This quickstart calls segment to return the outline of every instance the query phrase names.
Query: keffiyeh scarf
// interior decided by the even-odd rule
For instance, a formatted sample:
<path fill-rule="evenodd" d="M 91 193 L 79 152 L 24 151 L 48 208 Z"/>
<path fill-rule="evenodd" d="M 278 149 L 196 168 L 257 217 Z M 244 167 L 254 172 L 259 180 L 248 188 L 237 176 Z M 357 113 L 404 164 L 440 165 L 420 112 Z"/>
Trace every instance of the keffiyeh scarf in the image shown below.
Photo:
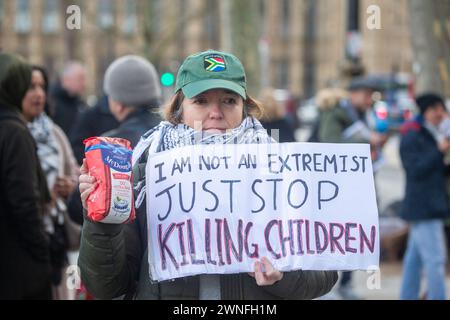
<path fill-rule="evenodd" d="M 37 153 L 50 190 L 52 189 L 58 176 L 60 163 L 59 158 L 59 152 L 58 143 L 55 135 L 53 131 L 53 123 L 45 113 L 43 113 L 27 124 L 30 131 L 37 145 Z"/>
<path fill-rule="evenodd" d="M 133 151 L 133 167 L 137 164 L 145 165 L 147 158 L 143 157 L 148 149 L 147 155 L 179 147 L 200 144 L 235 144 L 272 143 L 277 142 L 269 136 L 259 121 L 252 117 L 246 117 L 239 127 L 228 131 L 224 134 L 209 134 L 202 131 L 198 131 L 184 124 L 175 125 L 166 121 L 161 122 L 160 124 L 143 135 L 140 141 Z M 145 175 L 141 175 L 135 183 L 135 193 L 137 195 L 135 207 L 139 208 L 145 198 Z"/>

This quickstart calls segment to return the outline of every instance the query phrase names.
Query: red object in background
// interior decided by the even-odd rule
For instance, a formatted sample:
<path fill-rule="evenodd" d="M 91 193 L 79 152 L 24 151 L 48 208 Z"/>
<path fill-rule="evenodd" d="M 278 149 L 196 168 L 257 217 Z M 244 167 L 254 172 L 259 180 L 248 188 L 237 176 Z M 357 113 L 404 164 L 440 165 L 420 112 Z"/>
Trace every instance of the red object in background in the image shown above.
<path fill-rule="evenodd" d="M 403 117 L 405 120 L 409 120 L 411 119 L 413 115 L 411 111 L 407 109 L 406 108 L 403 112 Z"/>
<path fill-rule="evenodd" d="M 75 296 L 75 300 L 95 300 L 93 296 L 88 292 L 83 283 L 81 283 L 80 286 L 80 288 L 76 290 Z"/>
<path fill-rule="evenodd" d="M 92 137 L 84 141 L 85 147 L 86 164 L 90 175 L 94 177 L 98 184 L 87 200 L 88 212 L 87 217 L 93 221 L 118 224 L 131 221 L 135 219 L 135 213 L 133 192 L 132 185 L 132 166 L 131 161 L 132 151 L 130 143 L 128 140 L 120 138 L 98 137 Z"/>
<path fill-rule="evenodd" d="M 388 118 L 388 110 L 387 112 L 386 108 L 380 108 L 375 112 L 377 113 L 377 117 L 382 120 L 384 120 Z"/>

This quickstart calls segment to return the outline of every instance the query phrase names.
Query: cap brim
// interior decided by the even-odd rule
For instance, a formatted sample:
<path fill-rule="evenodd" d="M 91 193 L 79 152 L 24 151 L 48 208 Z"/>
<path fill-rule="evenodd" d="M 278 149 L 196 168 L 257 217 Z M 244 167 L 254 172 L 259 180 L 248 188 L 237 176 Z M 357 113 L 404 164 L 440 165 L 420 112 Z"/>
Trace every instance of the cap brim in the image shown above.
<path fill-rule="evenodd" d="M 186 85 L 182 88 L 183 94 L 188 98 L 192 98 L 205 91 L 213 89 L 226 89 L 234 92 L 238 94 L 245 100 L 246 98 L 246 92 L 244 88 L 238 84 L 234 82 L 226 80 L 220 79 L 205 79 L 207 80 L 202 80 L 190 83 Z"/>

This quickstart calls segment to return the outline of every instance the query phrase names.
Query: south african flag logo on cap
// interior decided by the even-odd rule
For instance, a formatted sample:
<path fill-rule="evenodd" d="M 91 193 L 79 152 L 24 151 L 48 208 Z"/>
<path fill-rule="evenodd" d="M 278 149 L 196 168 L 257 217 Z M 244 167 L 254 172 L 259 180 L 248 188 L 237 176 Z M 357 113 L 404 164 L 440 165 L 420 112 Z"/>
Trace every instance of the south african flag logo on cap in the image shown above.
<path fill-rule="evenodd" d="M 226 66 L 225 61 L 223 56 L 216 54 L 211 54 L 213 55 L 209 55 L 204 58 L 204 67 L 206 71 L 215 72 L 220 72 L 225 70 Z"/>

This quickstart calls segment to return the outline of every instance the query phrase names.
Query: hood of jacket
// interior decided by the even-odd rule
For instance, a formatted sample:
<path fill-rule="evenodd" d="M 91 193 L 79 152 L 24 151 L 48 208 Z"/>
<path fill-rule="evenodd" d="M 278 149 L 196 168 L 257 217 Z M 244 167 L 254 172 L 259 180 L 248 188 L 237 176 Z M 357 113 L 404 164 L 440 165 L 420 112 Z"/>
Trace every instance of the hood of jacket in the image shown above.
<path fill-rule="evenodd" d="M 315 100 L 315 102 L 319 110 L 324 111 L 332 109 L 338 106 L 340 101 L 343 99 L 346 99 L 348 95 L 346 91 L 338 88 L 325 88 L 327 89 L 320 90 L 317 94 Z"/>
<path fill-rule="evenodd" d="M 17 56 L 5 53 L 0 53 L 0 104 L 1 108 L 7 108 L 21 114 L 22 106 L 22 102 L 31 84 L 31 67 L 21 58 Z"/>

